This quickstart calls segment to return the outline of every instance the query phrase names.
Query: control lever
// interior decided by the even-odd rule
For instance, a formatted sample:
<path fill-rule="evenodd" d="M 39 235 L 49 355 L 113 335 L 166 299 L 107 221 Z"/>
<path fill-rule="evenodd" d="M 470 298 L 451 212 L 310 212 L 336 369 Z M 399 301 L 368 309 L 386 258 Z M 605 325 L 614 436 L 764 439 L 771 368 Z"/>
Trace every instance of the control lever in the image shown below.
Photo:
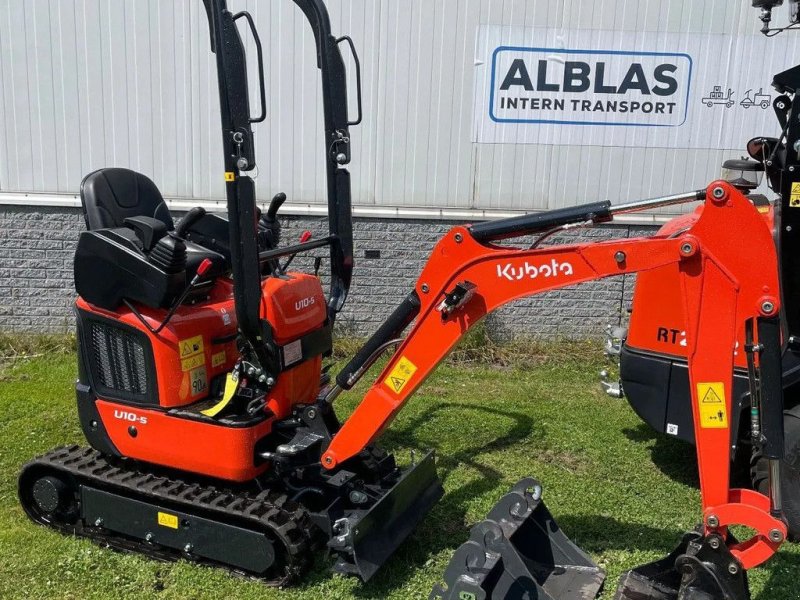
<path fill-rule="evenodd" d="M 280 242 L 281 224 L 277 218 L 277 214 L 281 207 L 285 202 L 287 198 L 286 194 L 282 193 L 278 193 L 273 198 L 265 215 L 262 215 L 258 225 L 259 233 L 259 244 L 262 248 L 269 249 L 277 248 Z"/>
<path fill-rule="evenodd" d="M 174 231 L 174 235 L 183 240 L 185 239 L 186 235 L 193 225 L 194 225 L 206 215 L 206 210 L 202 207 L 193 207 L 180 221 Z"/>
<path fill-rule="evenodd" d="M 267 214 L 267 219 L 274 220 L 278 212 L 281 207 L 285 202 L 287 198 L 286 194 L 281 192 L 275 195 L 272 200 L 268 209 Z"/>
<path fill-rule="evenodd" d="M 313 235 L 310 231 L 306 230 L 301 235 L 299 240 L 301 244 L 305 244 L 312 239 Z M 288 259 L 285 264 L 281 267 L 280 271 L 285 273 L 287 269 L 297 254 L 292 254 Z"/>

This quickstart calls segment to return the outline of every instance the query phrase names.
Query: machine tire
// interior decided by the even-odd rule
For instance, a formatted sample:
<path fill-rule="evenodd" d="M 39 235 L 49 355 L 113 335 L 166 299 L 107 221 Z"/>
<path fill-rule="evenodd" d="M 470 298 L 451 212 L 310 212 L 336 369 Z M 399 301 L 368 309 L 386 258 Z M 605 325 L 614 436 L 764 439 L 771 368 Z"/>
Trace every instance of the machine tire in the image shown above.
<path fill-rule="evenodd" d="M 788 537 L 791 542 L 800 542 L 800 405 L 784 412 L 785 450 L 785 456 L 782 467 L 782 478 L 783 508 L 788 524 L 789 532 Z M 751 461 L 751 477 L 754 489 L 764 494 L 768 494 L 768 462 L 758 451 L 754 451 Z"/>

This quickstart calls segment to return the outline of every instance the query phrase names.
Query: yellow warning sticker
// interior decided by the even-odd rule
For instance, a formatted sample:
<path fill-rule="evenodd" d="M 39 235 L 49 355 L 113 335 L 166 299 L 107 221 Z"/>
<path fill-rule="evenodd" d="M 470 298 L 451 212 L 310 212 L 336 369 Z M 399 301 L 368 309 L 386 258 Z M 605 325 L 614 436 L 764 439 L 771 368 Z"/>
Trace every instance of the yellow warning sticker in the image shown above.
<path fill-rule="evenodd" d="M 216 368 L 226 363 L 226 355 L 225 351 L 221 351 L 212 355 L 212 368 Z"/>
<path fill-rule="evenodd" d="M 174 529 L 178 529 L 179 525 L 179 521 L 178 516 L 162 512 L 158 512 L 157 519 L 160 526 L 166 527 Z"/>
<path fill-rule="evenodd" d="M 404 357 L 401 357 L 397 364 L 392 370 L 384 382 L 392 391 L 398 394 L 403 390 L 411 378 L 418 369 L 411 361 Z"/>
<path fill-rule="evenodd" d="M 709 429 L 718 428 L 728 428 L 727 404 L 725 397 L 725 391 L 723 382 L 697 383 L 697 400 L 699 405 L 700 423 L 701 428 Z"/>
<path fill-rule="evenodd" d="M 227 182 L 231 182 L 235 181 L 235 173 L 233 172 L 225 172 L 225 181 Z"/>
<path fill-rule="evenodd" d="M 203 354 L 199 354 L 181 361 L 181 366 L 182 372 L 186 372 L 204 365 L 205 363 L 205 357 Z"/>
<path fill-rule="evenodd" d="M 206 368 L 204 366 L 189 372 L 190 379 L 191 391 L 191 395 L 194 396 L 207 392 L 208 385 Z"/>
<path fill-rule="evenodd" d="M 790 207 L 800 207 L 800 181 L 792 184 L 791 194 L 790 199 Z"/>
<path fill-rule="evenodd" d="M 203 353 L 204 349 L 203 339 L 202 335 L 201 335 L 186 339 L 179 341 L 180 356 L 181 360 Z"/>

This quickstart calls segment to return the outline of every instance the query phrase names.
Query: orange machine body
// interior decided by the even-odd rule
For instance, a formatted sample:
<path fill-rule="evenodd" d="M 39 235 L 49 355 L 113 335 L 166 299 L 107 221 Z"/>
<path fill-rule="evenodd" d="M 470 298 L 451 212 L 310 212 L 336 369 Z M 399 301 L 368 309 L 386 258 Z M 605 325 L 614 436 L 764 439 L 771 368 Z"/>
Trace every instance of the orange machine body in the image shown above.
<path fill-rule="evenodd" d="M 76 304 L 80 335 L 88 337 L 89 344 L 82 344 L 82 379 L 87 380 L 96 399 L 98 420 L 114 449 L 123 456 L 231 481 L 249 481 L 267 469 L 255 460 L 256 444 L 271 432 L 273 421 L 289 416 L 294 405 L 312 403 L 319 392 L 322 356 L 302 359 L 301 338 L 328 325 L 325 298 L 319 279 L 309 274 L 292 273 L 279 277 L 267 277 L 262 284 L 261 318 L 270 323 L 276 344 L 281 347 L 288 363 L 270 390 L 262 416 L 236 426 L 205 416 L 200 412 L 221 396 L 226 377 L 239 359 L 236 343 L 237 324 L 231 280 L 218 278 L 203 301 L 180 307 L 163 331 L 154 333 L 166 315 L 165 309 L 137 308 L 150 329 L 126 306 L 112 312 L 93 306 L 79 298 Z M 126 362 L 140 367 L 123 373 L 114 357 L 126 357 Z"/>
<path fill-rule="evenodd" d="M 654 354 L 680 358 L 685 361 L 687 356 L 687 322 L 681 284 L 680 266 L 676 264 L 669 264 L 659 268 L 638 273 L 633 298 L 631 315 L 626 344 L 630 348 Z M 702 214 L 703 207 L 699 206 L 693 213 L 671 219 L 657 232 L 658 237 L 670 237 L 693 226 Z M 758 212 L 763 216 L 768 227 L 772 229 L 774 221 L 774 209 L 769 206 L 758 208 Z M 746 369 L 746 353 L 735 351 L 734 356 L 734 367 Z M 744 342 L 744 328 L 742 324 L 737 333 L 737 346 L 742 346 Z"/>

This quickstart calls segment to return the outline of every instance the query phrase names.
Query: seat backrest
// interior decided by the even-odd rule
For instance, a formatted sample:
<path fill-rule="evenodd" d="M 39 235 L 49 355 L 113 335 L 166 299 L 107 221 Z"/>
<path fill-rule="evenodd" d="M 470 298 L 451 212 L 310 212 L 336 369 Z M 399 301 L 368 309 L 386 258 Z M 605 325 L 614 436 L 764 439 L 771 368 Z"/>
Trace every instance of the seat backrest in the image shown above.
<path fill-rule="evenodd" d="M 160 192 L 154 183 L 146 176 L 128 169 L 118 168 L 105 168 L 93 172 L 86 176 L 81 185 L 81 196 L 87 228 L 92 230 L 123 227 L 125 219 L 129 217 L 144 216 L 155 218 L 165 223 L 168 230 L 174 230 L 174 224 L 169 211 Z"/>

